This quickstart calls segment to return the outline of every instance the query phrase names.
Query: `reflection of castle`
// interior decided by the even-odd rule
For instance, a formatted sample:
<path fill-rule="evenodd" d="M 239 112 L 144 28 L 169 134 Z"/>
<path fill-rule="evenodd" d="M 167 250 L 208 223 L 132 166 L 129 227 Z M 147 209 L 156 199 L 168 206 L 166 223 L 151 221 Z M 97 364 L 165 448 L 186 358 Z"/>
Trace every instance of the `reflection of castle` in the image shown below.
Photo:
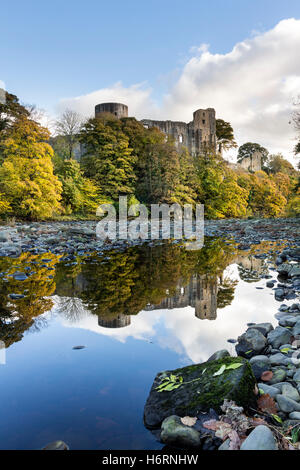
<path fill-rule="evenodd" d="M 217 318 L 217 297 L 218 287 L 217 278 L 212 278 L 206 275 L 198 275 L 196 274 L 191 277 L 190 283 L 183 288 L 180 284 L 176 288 L 176 292 L 174 296 L 165 298 L 158 305 L 149 305 L 144 309 L 148 311 L 159 309 L 169 309 L 180 308 L 190 306 L 195 308 L 195 316 L 200 319 L 206 319 L 213 320 Z"/>
<path fill-rule="evenodd" d="M 120 328 L 125 327 L 130 325 L 131 321 L 131 316 L 129 315 L 120 314 L 115 317 L 110 319 L 108 318 L 104 318 L 100 316 L 98 316 L 98 325 L 107 328 Z"/>

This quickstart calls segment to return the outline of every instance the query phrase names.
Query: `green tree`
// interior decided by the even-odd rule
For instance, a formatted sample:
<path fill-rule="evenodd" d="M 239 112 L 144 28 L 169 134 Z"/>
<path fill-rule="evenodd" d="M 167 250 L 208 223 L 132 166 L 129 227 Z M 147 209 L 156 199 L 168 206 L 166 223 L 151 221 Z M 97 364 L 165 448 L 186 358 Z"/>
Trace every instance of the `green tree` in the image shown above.
<path fill-rule="evenodd" d="M 3 103 L 0 100 L 0 138 L 2 138 L 1 133 L 11 127 L 16 119 L 22 118 L 29 118 L 31 112 L 24 106 L 19 103 L 19 99 L 15 95 L 5 92 L 5 99 Z"/>
<path fill-rule="evenodd" d="M 85 152 L 82 158 L 82 165 L 85 175 L 101 185 L 102 195 L 116 201 L 120 193 L 129 195 L 134 193 L 136 176 L 135 177 L 134 168 L 136 157 L 132 154 L 132 150 L 129 146 L 129 138 L 110 120 L 111 124 L 99 118 L 95 118 L 86 122 L 80 133 L 80 141 L 84 146 Z"/>
<path fill-rule="evenodd" d="M 269 153 L 267 149 L 259 145 L 261 144 L 248 142 L 239 147 L 237 159 L 238 161 L 239 162 L 245 158 L 250 157 L 256 152 L 257 152 L 261 153 L 262 157 L 262 163 L 265 163 L 267 159 Z"/>
<path fill-rule="evenodd" d="M 62 203 L 67 213 L 95 213 L 97 208 L 100 203 L 100 188 L 88 178 L 84 177 L 83 172 L 80 167 L 80 164 L 75 160 L 71 159 L 62 162 L 56 174 L 59 178 L 62 184 Z"/>
<path fill-rule="evenodd" d="M 223 150 L 228 150 L 231 148 L 235 148 L 238 146 L 235 140 L 234 136 L 234 132 L 232 127 L 230 123 L 225 121 L 221 119 L 216 119 L 216 133 L 218 150 L 221 154 Z"/>

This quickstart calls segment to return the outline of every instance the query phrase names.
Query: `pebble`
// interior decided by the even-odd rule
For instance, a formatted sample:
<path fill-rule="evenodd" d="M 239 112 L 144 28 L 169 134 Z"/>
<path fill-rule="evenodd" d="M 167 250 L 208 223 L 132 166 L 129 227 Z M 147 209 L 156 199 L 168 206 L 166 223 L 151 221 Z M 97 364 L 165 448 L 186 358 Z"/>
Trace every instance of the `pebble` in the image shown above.
<path fill-rule="evenodd" d="M 275 438 L 272 432 L 268 427 L 263 425 L 259 425 L 254 429 L 244 441 L 241 446 L 240 450 L 278 450 L 278 446 Z"/>

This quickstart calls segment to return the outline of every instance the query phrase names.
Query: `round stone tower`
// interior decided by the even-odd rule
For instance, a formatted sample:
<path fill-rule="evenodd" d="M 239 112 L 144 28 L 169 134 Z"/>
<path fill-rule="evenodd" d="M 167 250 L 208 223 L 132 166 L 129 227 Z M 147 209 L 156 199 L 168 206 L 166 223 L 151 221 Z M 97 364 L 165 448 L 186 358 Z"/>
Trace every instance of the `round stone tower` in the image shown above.
<path fill-rule="evenodd" d="M 117 117 L 119 119 L 124 117 L 128 117 L 128 106 L 125 105 L 121 103 L 102 103 L 95 106 L 95 116 L 96 118 L 100 116 L 101 114 L 106 113 L 110 113 Z"/>

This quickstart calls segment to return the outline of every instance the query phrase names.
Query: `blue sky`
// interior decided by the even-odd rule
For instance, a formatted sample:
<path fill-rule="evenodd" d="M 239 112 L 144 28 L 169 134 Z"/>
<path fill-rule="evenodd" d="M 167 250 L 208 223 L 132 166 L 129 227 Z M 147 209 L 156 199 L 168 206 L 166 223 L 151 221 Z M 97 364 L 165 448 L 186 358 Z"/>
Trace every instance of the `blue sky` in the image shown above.
<path fill-rule="evenodd" d="M 125 86 L 146 81 L 153 87 L 156 95 L 165 89 L 189 56 L 190 48 L 208 42 L 212 53 L 229 52 L 235 43 L 252 35 L 255 30 L 264 31 L 270 29 L 281 19 L 292 17 L 300 18 L 300 0 L 215 0 L 211 1 L 195 0 L 151 0 L 147 1 L 125 0 L 47 1 L 11 1 L 2 2 L 1 10 L 0 53 L 1 58 L 0 77 L 6 84 L 7 89 L 17 93 L 24 101 L 48 108 L 60 98 L 80 95 L 104 87 L 121 80 Z"/>
<path fill-rule="evenodd" d="M 190 0 L 147 0 L 116 0 L 110 2 L 106 0 L 62 1 L 10 0 L 1 3 L 0 56 L 0 80 L 4 81 L 7 90 L 17 94 L 23 102 L 35 104 L 53 114 L 62 99 L 82 96 L 103 89 L 110 89 L 117 82 L 122 82 L 122 87 L 129 88 L 133 85 L 142 83 L 144 88 L 151 88 L 151 100 L 157 107 L 180 80 L 185 67 L 194 56 L 199 56 L 195 48 L 205 44 L 209 44 L 209 53 L 215 57 L 219 55 L 226 56 L 238 43 L 272 30 L 282 20 L 290 18 L 300 19 L 300 0 L 294 0 Z M 151 106 L 147 112 L 153 112 Z"/>

